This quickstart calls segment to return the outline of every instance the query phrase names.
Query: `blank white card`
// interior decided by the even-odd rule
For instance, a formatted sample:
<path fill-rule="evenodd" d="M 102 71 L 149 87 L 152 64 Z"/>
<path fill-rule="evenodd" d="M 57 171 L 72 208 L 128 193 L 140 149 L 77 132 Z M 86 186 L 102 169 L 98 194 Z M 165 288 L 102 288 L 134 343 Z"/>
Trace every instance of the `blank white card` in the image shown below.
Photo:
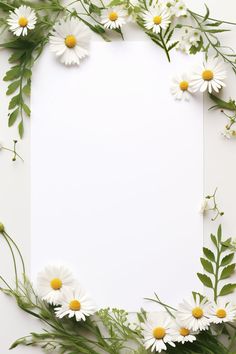
<path fill-rule="evenodd" d="M 112 43 L 92 42 L 90 57 L 84 60 L 79 68 L 67 68 L 57 62 L 53 54 L 46 50 L 35 68 L 32 91 L 32 216 L 32 270 L 33 276 L 47 264 L 64 263 L 72 267 L 80 282 L 91 294 L 99 307 L 109 306 L 122 307 L 134 312 L 141 306 L 146 306 L 143 297 L 152 297 L 155 290 L 166 302 L 175 304 L 194 289 L 200 288 L 194 274 L 200 267 L 198 260 L 203 241 L 202 218 L 198 212 L 199 202 L 203 193 L 203 105 L 201 97 L 192 98 L 190 102 L 176 102 L 170 92 L 171 79 L 174 74 L 191 69 L 201 57 L 190 58 L 175 52 L 173 62 L 169 64 L 161 51 L 152 42 L 145 42 L 116 42 Z"/>

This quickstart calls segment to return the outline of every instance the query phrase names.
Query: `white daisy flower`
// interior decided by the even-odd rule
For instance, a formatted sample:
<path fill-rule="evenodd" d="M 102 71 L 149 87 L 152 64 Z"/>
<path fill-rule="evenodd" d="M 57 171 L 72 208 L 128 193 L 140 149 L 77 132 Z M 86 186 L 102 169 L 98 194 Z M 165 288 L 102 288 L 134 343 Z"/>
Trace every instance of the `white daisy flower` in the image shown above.
<path fill-rule="evenodd" d="M 89 54 L 88 51 L 91 35 L 89 29 L 82 22 L 75 18 L 71 18 L 66 20 L 63 20 L 55 24 L 49 40 L 50 46 L 51 51 L 55 53 L 58 58 L 59 56 L 61 62 L 66 65 L 79 65 L 81 60 Z"/>
<path fill-rule="evenodd" d="M 157 34 L 163 29 L 165 30 L 171 22 L 170 19 L 171 15 L 167 8 L 165 8 L 162 6 L 153 6 L 155 7 L 150 7 L 149 10 L 144 12 L 142 16 L 144 21 L 144 25 L 148 30 L 152 30 L 153 32 Z"/>
<path fill-rule="evenodd" d="M 179 306 L 176 319 L 181 323 L 182 323 L 184 327 L 193 331 L 200 331 L 208 329 L 208 328 L 210 324 L 210 313 L 211 303 L 205 298 L 201 301 L 200 297 L 198 296 L 197 295 L 196 300 L 192 299 L 189 302 L 185 300 Z"/>
<path fill-rule="evenodd" d="M 184 74 L 180 75 L 177 75 L 173 78 L 171 88 L 171 92 L 177 100 L 181 100 L 184 99 L 188 101 L 190 97 L 193 92 L 192 88 L 191 90 L 191 85 L 190 78 L 188 74 Z"/>
<path fill-rule="evenodd" d="M 90 316 L 96 312 L 96 309 L 94 304 L 90 297 L 86 294 L 86 292 L 82 290 L 78 284 L 75 288 L 76 289 L 65 290 L 63 291 L 62 296 L 60 302 L 60 307 L 55 308 L 55 312 L 57 317 L 62 318 L 66 316 L 70 318 L 75 317 L 76 321 L 86 320 L 86 317 Z"/>
<path fill-rule="evenodd" d="M 102 10 L 101 15 L 101 22 L 106 29 L 114 29 L 121 28 L 127 21 L 127 12 L 120 6 L 116 6 L 114 7 Z"/>
<path fill-rule="evenodd" d="M 53 305 L 58 304 L 63 291 L 70 288 L 74 286 L 74 279 L 70 270 L 63 266 L 47 266 L 44 270 L 39 273 L 37 279 L 37 288 L 39 296 L 44 300 Z"/>
<path fill-rule="evenodd" d="M 187 14 L 187 8 L 185 3 L 183 2 L 185 1 L 179 0 L 175 0 L 171 1 L 171 10 L 172 14 L 176 17 L 186 16 Z"/>
<path fill-rule="evenodd" d="M 226 77 L 226 73 L 223 66 L 223 62 L 219 61 L 218 58 L 211 58 L 202 64 L 198 71 L 196 71 L 193 75 L 193 79 L 192 83 L 193 85 L 193 89 L 196 91 L 200 90 L 200 92 L 205 92 L 207 89 L 211 94 L 213 90 L 217 92 L 218 93 L 221 88 L 226 86 L 225 85 L 223 81 Z"/>
<path fill-rule="evenodd" d="M 218 300 L 216 304 L 213 304 L 211 309 L 210 312 L 210 316 L 211 322 L 216 324 L 235 321 L 236 317 L 236 306 L 233 306 L 230 302 L 226 303 L 221 300 Z"/>
<path fill-rule="evenodd" d="M 183 344 L 187 342 L 191 342 L 191 343 L 195 341 L 196 340 L 196 336 L 197 332 L 194 332 L 187 328 L 186 328 L 179 323 L 177 321 L 173 327 L 173 333 L 176 342 L 181 343 Z"/>
<path fill-rule="evenodd" d="M 35 25 L 37 21 L 36 14 L 34 10 L 27 6 L 23 5 L 18 8 L 17 8 L 13 11 L 11 11 L 8 20 L 7 18 L 7 22 L 11 31 L 12 31 L 14 35 L 19 36 L 26 36 L 28 32 L 28 30 L 31 30 L 35 28 Z"/>
<path fill-rule="evenodd" d="M 175 347 L 174 340 L 172 325 L 173 327 L 173 321 L 169 315 L 162 313 L 149 313 L 147 316 L 147 320 L 142 326 L 143 329 L 144 345 L 146 349 L 150 349 L 153 353 L 155 351 L 159 353 L 167 349 L 167 344 L 172 345 L 170 346 Z"/>

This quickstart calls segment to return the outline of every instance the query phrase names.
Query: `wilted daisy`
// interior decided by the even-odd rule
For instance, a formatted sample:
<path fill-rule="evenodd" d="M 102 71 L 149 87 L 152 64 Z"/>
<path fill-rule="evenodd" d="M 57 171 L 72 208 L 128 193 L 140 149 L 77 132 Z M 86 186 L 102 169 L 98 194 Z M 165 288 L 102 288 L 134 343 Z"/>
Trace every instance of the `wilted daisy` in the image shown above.
<path fill-rule="evenodd" d="M 193 92 L 191 85 L 190 78 L 188 74 L 184 74 L 180 75 L 177 75 L 173 78 L 171 88 L 171 92 L 177 100 L 181 100 L 184 99 L 188 101 L 190 97 Z"/>
<path fill-rule="evenodd" d="M 8 20 L 7 18 L 7 22 L 11 31 L 12 31 L 14 35 L 19 36 L 26 36 L 28 32 L 28 30 L 31 30 L 35 28 L 35 25 L 37 21 L 36 14 L 34 10 L 27 6 L 23 5 L 18 8 L 17 8 L 13 11 L 11 11 Z"/>
<path fill-rule="evenodd" d="M 162 6 L 153 6 L 155 7 L 150 7 L 149 10 L 144 12 L 142 16 L 144 21 L 144 25 L 148 30 L 152 30 L 153 32 L 157 34 L 163 29 L 165 30 L 167 28 L 171 21 L 170 20 L 171 15 L 168 9 Z"/>
<path fill-rule="evenodd" d="M 81 60 L 88 55 L 88 51 L 90 40 L 91 35 L 89 29 L 82 22 L 75 18 L 71 18 L 66 20 L 63 20 L 55 24 L 49 40 L 50 46 L 51 51 L 55 53 L 58 58 L 59 56 L 61 62 L 66 65 L 72 65 L 76 64 L 79 65 Z"/>
<path fill-rule="evenodd" d="M 62 296 L 60 302 L 60 307 L 55 308 L 55 312 L 57 317 L 62 318 L 66 316 L 70 318 L 75 317 L 76 321 L 84 320 L 89 316 L 95 313 L 96 309 L 94 304 L 90 297 L 87 295 L 85 291 L 81 289 L 79 285 L 77 283 L 77 285 L 74 289 L 66 290 L 63 291 Z"/>
<path fill-rule="evenodd" d="M 190 330 L 191 329 L 186 328 L 182 325 L 180 323 L 176 322 L 173 327 L 173 334 L 176 342 L 184 344 L 184 343 L 189 342 L 193 343 L 196 339 L 196 336 L 195 336 L 197 333 Z"/>
<path fill-rule="evenodd" d="M 169 315 L 162 313 L 150 313 L 147 317 L 147 321 L 142 325 L 143 331 L 144 343 L 145 349 L 149 349 L 153 352 L 155 351 L 159 353 L 167 349 L 167 344 L 171 345 L 171 346 L 175 347 L 172 327 L 173 325 L 173 321 Z"/>
<path fill-rule="evenodd" d="M 197 295 L 196 300 L 192 299 L 189 301 L 184 300 L 182 304 L 179 305 L 179 308 L 177 314 L 177 321 L 178 321 L 183 324 L 184 327 L 193 331 L 200 331 L 208 329 L 210 322 L 210 312 L 211 304 L 205 297 L 202 301 L 199 296 L 198 297 Z"/>
<path fill-rule="evenodd" d="M 225 87 L 225 85 L 223 81 L 226 77 L 226 73 L 224 69 L 223 62 L 219 61 L 218 58 L 211 58 L 203 63 L 199 69 L 199 70 L 194 73 L 192 82 L 193 84 L 193 89 L 196 91 L 200 90 L 202 92 L 208 90 L 211 94 L 213 90 L 217 92 L 223 87 Z"/>
<path fill-rule="evenodd" d="M 221 300 L 218 300 L 216 304 L 213 304 L 211 309 L 210 312 L 210 316 L 211 322 L 217 324 L 225 322 L 233 322 L 236 318 L 236 306 L 233 306 L 230 302 L 226 303 Z"/>
<path fill-rule="evenodd" d="M 101 15 L 101 22 L 104 26 L 105 28 L 110 29 L 115 29 L 120 28 L 126 23 L 127 19 L 127 12 L 120 6 L 116 6 L 114 7 L 102 10 Z"/>
<path fill-rule="evenodd" d="M 51 304 L 55 305 L 59 302 L 62 292 L 66 289 L 70 288 L 74 286 L 74 279 L 72 274 L 70 270 L 63 266 L 47 266 L 44 270 L 39 273 L 37 279 L 37 289 L 40 297 L 44 300 Z"/>

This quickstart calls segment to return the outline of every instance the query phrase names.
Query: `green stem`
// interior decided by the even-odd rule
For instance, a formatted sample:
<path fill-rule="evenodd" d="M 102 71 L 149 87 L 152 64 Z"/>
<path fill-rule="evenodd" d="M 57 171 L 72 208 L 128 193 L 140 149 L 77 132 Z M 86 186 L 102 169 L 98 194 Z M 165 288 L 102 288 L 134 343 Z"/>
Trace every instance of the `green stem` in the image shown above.
<path fill-rule="evenodd" d="M 11 253 L 12 257 L 13 264 L 14 268 L 15 277 L 16 289 L 18 289 L 18 279 L 17 266 L 15 257 L 13 249 L 8 239 L 5 234 L 5 232 L 2 233 L 2 234 L 4 238 L 7 243 Z"/>
<path fill-rule="evenodd" d="M 221 252 L 219 243 L 218 242 L 217 249 L 217 253 L 216 266 L 215 277 L 214 294 L 214 301 L 217 302 L 218 296 L 218 288 L 219 278 L 220 262 Z"/>
<path fill-rule="evenodd" d="M 171 61 L 170 58 L 169 52 L 166 46 L 166 44 L 162 35 L 162 28 L 159 34 L 161 42 L 163 46 L 163 48 L 165 52 L 169 62 Z"/>
<path fill-rule="evenodd" d="M 236 23 L 222 20 L 220 20 L 213 18 L 209 17 L 208 20 L 212 21 L 219 22 L 226 24 L 232 25 L 236 25 Z M 204 18 L 205 16 L 199 14 L 193 11 L 191 11 L 193 14 L 201 18 Z"/>
<path fill-rule="evenodd" d="M 6 231 L 2 232 L 4 233 L 5 237 L 7 237 L 12 243 L 16 249 L 18 253 L 21 260 L 23 272 L 24 275 L 26 272 L 24 261 L 22 254 L 19 248 L 15 242 L 9 235 L 10 234 L 6 233 Z"/>

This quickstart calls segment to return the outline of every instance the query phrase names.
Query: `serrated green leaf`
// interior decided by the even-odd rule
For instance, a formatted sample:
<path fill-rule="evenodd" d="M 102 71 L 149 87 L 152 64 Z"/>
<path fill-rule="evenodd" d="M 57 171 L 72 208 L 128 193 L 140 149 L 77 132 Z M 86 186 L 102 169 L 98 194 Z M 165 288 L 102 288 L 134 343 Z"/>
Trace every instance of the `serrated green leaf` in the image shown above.
<path fill-rule="evenodd" d="M 211 262 L 203 258 L 199 259 L 201 260 L 201 263 L 205 271 L 206 271 L 211 274 L 214 274 L 214 271 L 213 266 Z"/>
<path fill-rule="evenodd" d="M 19 66 L 15 66 L 8 71 L 6 73 L 3 79 L 5 81 L 11 81 L 20 77 L 21 73 L 21 67 Z"/>
<path fill-rule="evenodd" d="M 16 110 L 11 113 L 8 119 L 8 126 L 11 127 L 15 122 L 18 116 L 19 110 L 19 108 L 16 109 Z"/>
<path fill-rule="evenodd" d="M 13 63 L 18 62 L 21 57 L 25 54 L 25 51 L 23 50 L 17 50 L 10 56 L 9 61 L 9 63 Z"/>
<path fill-rule="evenodd" d="M 205 247 L 204 246 L 203 251 L 204 255 L 208 258 L 207 259 L 213 262 L 215 262 L 215 256 L 213 252 L 209 249 Z"/>
<path fill-rule="evenodd" d="M 24 133 L 24 129 L 23 120 L 19 123 L 18 127 L 18 131 L 21 138 L 23 137 Z"/>
<path fill-rule="evenodd" d="M 222 270 L 220 278 L 220 280 L 226 279 L 233 275 L 233 274 L 235 270 L 235 264 L 231 264 L 227 266 Z"/>
<path fill-rule="evenodd" d="M 12 82 L 8 87 L 6 94 L 9 95 L 13 94 L 17 89 L 18 88 L 20 84 L 20 80 L 19 80 Z"/>
<path fill-rule="evenodd" d="M 23 103 L 22 106 L 23 109 L 27 116 L 30 117 L 31 113 L 31 111 L 27 104 Z"/>
<path fill-rule="evenodd" d="M 229 264 L 233 261 L 234 257 L 234 253 L 229 253 L 231 254 L 226 255 L 222 260 L 220 265 L 223 266 L 225 266 Z"/>
<path fill-rule="evenodd" d="M 20 96 L 19 94 L 13 97 L 12 98 L 10 101 L 9 106 L 9 110 L 13 109 L 18 105 L 19 105 L 20 100 Z"/>
<path fill-rule="evenodd" d="M 219 296 L 223 296 L 228 295 L 234 292 L 236 288 L 236 284 L 235 284 L 229 283 L 231 284 L 226 284 L 221 290 Z"/>
<path fill-rule="evenodd" d="M 213 288 L 212 280 L 205 274 L 199 273 L 197 273 L 197 275 L 199 279 L 203 284 L 205 286 L 211 288 Z"/>

